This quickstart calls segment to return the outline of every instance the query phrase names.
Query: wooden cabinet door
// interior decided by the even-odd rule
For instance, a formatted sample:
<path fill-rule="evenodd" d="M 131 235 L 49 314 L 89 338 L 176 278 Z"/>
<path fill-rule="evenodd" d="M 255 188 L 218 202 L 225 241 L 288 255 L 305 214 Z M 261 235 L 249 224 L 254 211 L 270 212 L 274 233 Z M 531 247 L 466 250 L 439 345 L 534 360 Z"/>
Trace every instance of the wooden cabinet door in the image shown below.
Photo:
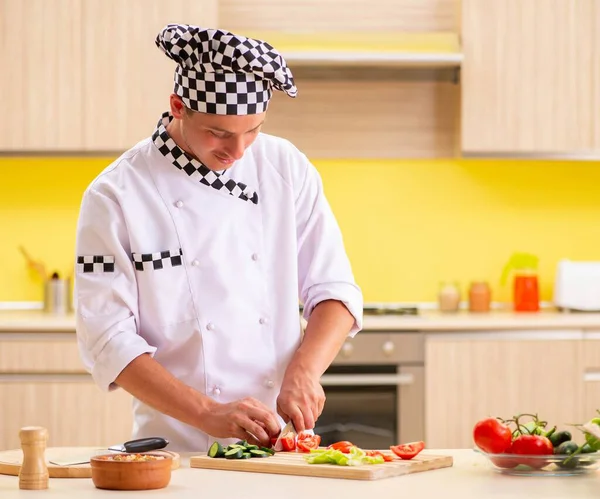
<path fill-rule="evenodd" d="M 84 149 L 91 151 L 122 151 L 150 135 L 163 112 L 169 110 L 169 96 L 173 90 L 173 80 L 176 63 L 167 57 L 155 44 L 155 37 L 163 26 L 172 22 L 192 24 L 208 27 L 215 27 L 217 20 L 217 0 L 171 0 L 167 2 L 159 0 L 86 0 L 82 12 L 83 47 L 82 62 L 83 79 L 82 106 Z"/>
<path fill-rule="evenodd" d="M 597 411 L 600 410 L 600 332 L 591 332 L 586 334 L 586 338 L 582 341 L 581 350 L 581 378 L 583 382 L 582 406 L 582 422 L 588 421 L 593 418 L 600 416 Z"/>
<path fill-rule="evenodd" d="M 39 150 L 51 151 L 79 149 L 83 144 L 81 99 L 82 93 L 82 36 L 80 19 L 83 2 L 79 0 L 0 0 L 0 60 L 2 64 L 0 71 L 0 108 L 4 117 L 0 122 L 0 150 L 8 151 Z"/>
<path fill-rule="evenodd" d="M 462 148 L 464 153 L 553 154 L 585 154 L 600 153 L 599 135 L 600 115 L 599 91 L 597 81 L 600 62 L 599 55 L 600 3 L 596 0 L 462 0 L 462 37 L 464 56 L 462 71 Z"/>
<path fill-rule="evenodd" d="M 104 393 L 93 382 L 90 376 L 83 374 L 0 374 L 0 399 L 2 403 L 2 420 L 0 426 L 0 449 L 13 449 L 20 448 L 19 431 L 22 426 L 44 426 L 49 432 L 47 447 L 68 446 L 107 446 L 124 442 L 131 439 L 133 425 L 132 406 L 132 397 L 122 389 L 109 393 Z"/>
<path fill-rule="evenodd" d="M 118 152 L 126 149 L 150 135 L 162 112 L 168 110 L 169 96 L 172 91 L 175 64 L 156 47 L 155 38 L 161 28 L 172 21 L 214 27 L 217 21 L 217 0 L 126 0 L 0 0 L 0 59 L 2 63 L 0 74 L 0 107 L 5 115 L 0 125 L 0 151 L 65 151 Z"/>
<path fill-rule="evenodd" d="M 521 413 L 536 413 L 543 419 L 562 428 L 581 419 L 580 403 L 583 389 L 579 363 L 580 331 L 530 331 L 516 332 L 501 332 L 453 333 L 428 334 L 426 342 L 426 443 L 431 448 L 473 448 L 472 433 L 476 421 L 490 416 L 508 419 Z"/>

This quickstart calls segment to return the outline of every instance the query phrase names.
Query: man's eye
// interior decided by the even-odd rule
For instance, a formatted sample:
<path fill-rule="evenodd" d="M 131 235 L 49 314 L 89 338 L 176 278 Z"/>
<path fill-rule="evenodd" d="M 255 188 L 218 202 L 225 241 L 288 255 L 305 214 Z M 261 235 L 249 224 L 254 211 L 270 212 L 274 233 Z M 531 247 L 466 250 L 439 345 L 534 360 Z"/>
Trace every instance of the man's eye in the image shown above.
<path fill-rule="evenodd" d="M 221 139 L 225 137 L 221 134 L 217 132 L 213 131 L 209 131 L 210 134 L 215 137 Z"/>

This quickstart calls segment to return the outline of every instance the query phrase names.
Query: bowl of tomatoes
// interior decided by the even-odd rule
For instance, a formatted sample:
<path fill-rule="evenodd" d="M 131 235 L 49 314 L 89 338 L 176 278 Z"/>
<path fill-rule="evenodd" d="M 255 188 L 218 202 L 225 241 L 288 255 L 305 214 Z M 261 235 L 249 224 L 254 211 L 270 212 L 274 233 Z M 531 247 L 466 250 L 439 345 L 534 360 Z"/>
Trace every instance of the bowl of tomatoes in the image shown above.
<path fill-rule="evenodd" d="M 578 475 L 596 472 L 600 467 L 600 453 L 596 444 L 586 438 L 585 442 L 577 443 L 570 431 L 556 427 L 548 427 L 547 422 L 539 419 L 537 415 L 523 414 L 508 420 L 500 418 L 486 418 L 477 422 L 473 429 L 473 438 L 475 445 L 475 451 L 485 457 L 493 470 L 503 474 L 527 476 L 553 476 Z"/>

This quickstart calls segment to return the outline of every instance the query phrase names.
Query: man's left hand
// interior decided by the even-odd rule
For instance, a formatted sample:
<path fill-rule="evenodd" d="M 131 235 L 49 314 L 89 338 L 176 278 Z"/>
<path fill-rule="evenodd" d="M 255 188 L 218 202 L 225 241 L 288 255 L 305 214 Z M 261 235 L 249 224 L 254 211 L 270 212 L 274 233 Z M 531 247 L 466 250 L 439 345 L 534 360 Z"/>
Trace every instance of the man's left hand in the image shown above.
<path fill-rule="evenodd" d="M 312 430 L 323 409 L 325 401 L 325 395 L 318 378 L 309 374 L 304 370 L 290 366 L 283 380 L 281 391 L 277 400 L 277 409 L 282 418 L 287 422 L 291 419 L 297 431 Z"/>

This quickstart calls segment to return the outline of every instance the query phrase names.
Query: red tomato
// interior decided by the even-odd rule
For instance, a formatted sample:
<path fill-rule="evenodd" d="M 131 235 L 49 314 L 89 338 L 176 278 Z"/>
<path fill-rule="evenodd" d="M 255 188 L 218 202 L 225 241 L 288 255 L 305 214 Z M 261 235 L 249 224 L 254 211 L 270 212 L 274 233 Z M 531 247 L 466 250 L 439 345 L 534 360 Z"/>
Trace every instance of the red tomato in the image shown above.
<path fill-rule="evenodd" d="M 519 465 L 518 460 L 502 457 L 503 458 L 494 457 L 490 459 L 495 465 L 501 468 L 510 469 L 514 468 Z M 507 454 L 513 454 L 512 445 L 504 452 Z"/>
<path fill-rule="evenodd" d="M 404 444 L 400 444 L 395 446 L 391 446 L 390 449 L 395 454 L 402 459 L 409 460 L 413 458 L 421 452 L 425 447 L 425 442 L 421 441 Z"/>
<path fill-rule="evenodd" d="M 293 433 L 291 432 L 290 432 L 283 436 L 281 443 L 282 443 L 283 451 L 292 451 L 296 450 L 296 439 Z"/>
<path fill-rule="evenodd" d="M 477 447 L 487 453 L 496 454 L 506 453 L 512 442 L 512 432 L 509 427 L 497 419 L 493 418 L 487 418 L 476 423 L 473 432 L 473 438 Z"/>
<path fill-rule="evenodd" d="M 529 435 L 525 434 L 516 438 L 512 444 L 511 451 L 514 454 L 528 456 L 534 455 L 549 456 L 553 455 L 553 446 L 550 440 L 546 437 L 538 435 Z M 527 459 L 519 460 L 517 459 L 518 462 L 535 468 L 541 468 L 547 465 L 548 461 L 544 459 Z"/>
<path fill-rule="evenodd" d="M 311 449 L 317 449 L 321 441 L 321 437 L 318 435 L 311 435 L 310 433 L 302 432 L 298 435 L 297 442 L 297 447 L 298 451 L 305 452 L 310 452 Z"/>
<path fill-rule="evenodd" d="M 367 456 L 375 457 L 377 456 L 381 456 L 384 460 L 385 462 L 389 462 L 394 460 L 394 459 L 391 455 L 384 453 L 380 451 L 372 450 L 368 450 L 366 451 L 365 451 Z"/>
<path fill-rule="evenodd" d="M 347 441 L 340 441 L 335 443 L 328 446 L 327 448 L 330 449 L 340 450 L 343 453 L 349 453 L 351 447 L 356 447 L 351 442 Z"/>

